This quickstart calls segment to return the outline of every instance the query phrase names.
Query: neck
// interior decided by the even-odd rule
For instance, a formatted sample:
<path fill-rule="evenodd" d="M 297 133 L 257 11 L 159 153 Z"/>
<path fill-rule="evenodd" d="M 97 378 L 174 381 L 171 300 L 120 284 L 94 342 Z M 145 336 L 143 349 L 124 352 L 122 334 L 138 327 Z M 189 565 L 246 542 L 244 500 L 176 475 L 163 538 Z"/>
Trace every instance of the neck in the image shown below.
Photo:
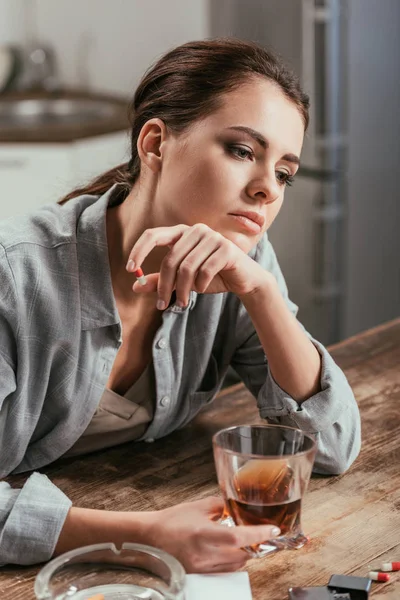
<path fill-rule="evenodd" d="M 143 296 L 135 296 L 131 289 L 135 280 L 135 276 L 126 271 L 126 265 L 131 251 L 134 245 L 146 229 L 162 226 L 155 214 L 155 208 L 152 195 L 141 185 L 139 194 L 137 182 L 123 203 L 107 210 L 106 221 L 108 249 L 112 282 L 115 296 L 118 301 L 131 303 L 141 298 L 146 302 L 155 303 L 155 294 L 147 294 Z M 145 274 L 159 272 L 161 263 L 169 248 L 157 247 L 144 260 L 142 267 Z"/>

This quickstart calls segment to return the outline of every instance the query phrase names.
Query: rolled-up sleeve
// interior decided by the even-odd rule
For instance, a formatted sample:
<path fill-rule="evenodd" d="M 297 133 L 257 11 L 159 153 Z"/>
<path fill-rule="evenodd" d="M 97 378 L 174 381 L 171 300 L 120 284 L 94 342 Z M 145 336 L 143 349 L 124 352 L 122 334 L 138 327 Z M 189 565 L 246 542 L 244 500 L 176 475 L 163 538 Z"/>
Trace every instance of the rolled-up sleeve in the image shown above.
<path fill-rule="evenodd" d="M 72 504 L 68 497 L 44 475 L 37 473 L 33 473 L 22 488 L 17 490 L 12 488 L 4 481 L 0 482 L 0 564 L 11 564 L 28 565 L 48 561 L 52 556 L 59 536 L 69 510 Z"/>
<path fill-rule="evenodd" d="M 320 391 L 300 404 L 279 387 L 272 375 L 263 349 L 249 317 L 243 308 L 238 325 L 239 332 L 248 336 L 237 349 L 231 363 L 249 389 L 257 399 L 260 416 L 269 422 L 299 428 L 306 432 L 314 434 L 317 441 L 318 449 L 313 472 L 325 474 L 338 474 L 348 469 L 359 453 L 361 442 L 361 431 L 359 410 L 350 386 L 343 372 L 323 345 L 317 341 L 302 327 L 316 347 L 321 357 Z M 290 311 L 296 316 L 298 308 L 288 297 L 287 288 L 271 244 L 266 239 L 255 255 L 255 259 L 275 276 L 282 294 Z"/>
<path fill-rule="evenodd" d="M 0 564 L 13 564 L 28 565 L 50 560 L 68 512 L 72 503 L 45 475 L 33 473 L 21 489 L 13 489 L 6 481 L 0 481 Z M 8 476 L 21 460 L 11 449 L 16 446 L 14 438 L 15 434 L 9 425 L 9 415 L 16 412 L 15 404 L 17 384 L 17 340 L 19 328 L 17 309 L 18 300 L 11 271 L 5 253 L 0 245 L 0 277 L 1 281 L 0 292 L 0 477 Z M 19 448 L 23 448 L 28 441 L 21 439 Z"/>

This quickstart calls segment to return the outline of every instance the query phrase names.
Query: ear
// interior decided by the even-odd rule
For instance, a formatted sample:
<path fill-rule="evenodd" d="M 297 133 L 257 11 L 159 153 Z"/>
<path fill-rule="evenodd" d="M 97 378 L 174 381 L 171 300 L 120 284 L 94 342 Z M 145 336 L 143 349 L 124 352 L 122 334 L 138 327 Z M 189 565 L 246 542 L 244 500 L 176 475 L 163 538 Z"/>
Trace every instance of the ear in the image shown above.
<path fill-rule="evenodd" d="M 137 148 L 139 157 L 142 164 L 146 164 L 152 171 L 156 172 L 161 169 L 162 159 L 163 142 L 165 142 L 167 135 L 167 128 L 164 122 L 158 118 L 154 118 L 147 121 L 143 126 L 140 132 L 137 143 Z"/>

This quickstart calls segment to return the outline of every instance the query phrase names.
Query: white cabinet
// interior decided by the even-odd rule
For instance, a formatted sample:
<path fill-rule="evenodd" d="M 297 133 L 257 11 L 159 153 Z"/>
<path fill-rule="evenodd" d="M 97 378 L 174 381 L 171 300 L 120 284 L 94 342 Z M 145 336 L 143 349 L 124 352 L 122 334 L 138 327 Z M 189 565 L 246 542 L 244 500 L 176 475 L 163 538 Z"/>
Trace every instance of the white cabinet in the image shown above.
<path fill-rule="evenodd" d="M 86 183 L 99 174 L 129 159 L 129 137 L 127 132 L 123 131 L 64 143 L 0 143 L 0 219 L 34 210 L 44 204 L 58 201 L 62 196 L 76 187 Z"/>

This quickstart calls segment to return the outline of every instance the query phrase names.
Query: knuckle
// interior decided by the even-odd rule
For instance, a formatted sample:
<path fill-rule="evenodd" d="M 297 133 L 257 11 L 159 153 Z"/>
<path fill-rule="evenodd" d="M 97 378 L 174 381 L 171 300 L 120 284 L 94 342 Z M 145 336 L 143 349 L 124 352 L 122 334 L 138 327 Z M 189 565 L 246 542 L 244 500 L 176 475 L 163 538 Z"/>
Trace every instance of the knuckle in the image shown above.
<path fill-rule="evenodd" d="M 190 556 L 188 556 L 187 563 L 188 567 L 191 572 L 197 572 L 201 571 L 204 567 L 205 566 L 205 562 L 203 557 L 200 553 L 196 552 L 192 552 Z"/>
<path fill-rule="evenodd" d="M 234 261 L 235 259 L 235 252 L 233 247 L 229 244 L 228 244 L 225 246 L 224 247 L 226 255 L 228 261 Z"/>
<path fill-rule="evenodd" d="M 154 235 L 154 230 L 152 229 L 146 229 L 143 233 L 143 237 L 145 237 L 147 239 L 151 239 Z"/>
<path fill-rule="evenodd" d="M 206 224 L 202 223 L 196 223 L 193 227 L 194 230 L 200 233 L 207 233 L 210 229 Z"/>
<path fill-rule="evenodd" d="M 242 544 L 243 543 L 240 535 L 235 532 L 232 531 L 231 533 L 230 540 L 230 544 L 235 547 L 240 547 Z"/>
<path fill-rule="evenodd" d="M 182 262 L 179 268 L 179 274 L 186 276 L 191 274 L 194 271 L 193 266 L 190 260 L 186 260 Z"/>
<path fill-rule="evenodd" d="M 175 261 L 174 257 L 172 253 L 170 253 L 164 258 L 163 263 L 164 268 L 169 269 L 173 268 L 175 265 Z"/>
<path fill-rule="evenodd" d="M 198 556 L 196 560 L 194 561 L 195 563 L 195 568 L 197 572 L 204 572 L 210 569 L 210 564 L 209 559 L 201 556 Z"/>
<path fill-rule="evenodd" d="M 205 279 L 209 279 L 212 275 L 212 271 L 211 266 L 206 266 L 202 267 L 199 274 Z"/>
<path fill-rule="evenodd" d="M 168 290 L 167 290 L 166 286 L 160 285 L 159 284 L 157 292 L 159 297 L 159 299 L 164 299 L 166 295 Z"/>
<path fill-rule="evenodd" d="M 202 525 L 196 525 L 193 529 L 193 536 L 196 541 L 201 541 L 206 537 L 207 533 L 207 529 Z"/>

